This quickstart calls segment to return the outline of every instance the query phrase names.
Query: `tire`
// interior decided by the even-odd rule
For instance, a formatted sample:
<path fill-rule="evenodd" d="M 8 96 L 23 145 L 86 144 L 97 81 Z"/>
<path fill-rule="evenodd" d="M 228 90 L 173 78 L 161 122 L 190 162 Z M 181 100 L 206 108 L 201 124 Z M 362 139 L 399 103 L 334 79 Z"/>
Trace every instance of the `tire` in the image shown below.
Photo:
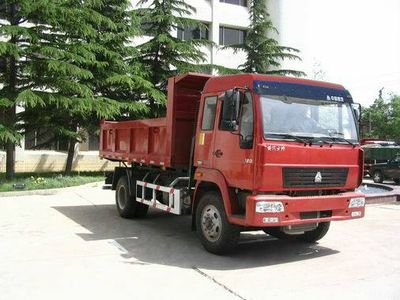
<path fill-rule="evenodd" d="M 400 178 L 393 178 L 393 181 L 396 183 L 394 184 L 399 184 L 400 182 Z"/>
<path fill-rule="evenodd" d="M 141 218 L 146 216 L 148 209 L 148 205 L 143 204 L 136 201 L 135 197 L 129 196 L 129 190 L 128 181 L 126 176 L 121 176 L 118 181 L 116 188 L 116 204 L 119 215 L 124 218 Z M 136 187 L 135 185 L 131 187 L 132 194 L 136 196 Z"/>
<path fill-rule="evenodd" d="M 373 179 L 374 183 L 382 183 L 383 181 L 383 175 L 381 171 L 379 170 L 375 170 L 373 173 Z"/>
<path fill-rule="evenodd" d="M 234 250 L 237 245 L 240 235 L 240 231 L 239 227 L 228 222 L 220 193 L 213 191 L 204 194 L 200 199 L 196 211 L 196 224 L 199 237 L 204 248 L 208 251 L 215 254 L 220 255 L 226 254 Z"/>
<path fill-rule="evenodd" d="M 319 223 L 317 228 L 311 231 L 308 231 L 300 235 L 295 235 L 296 240 L 309 243 L 313 243 L 321 239 L 326 235 L 328 231 L 330 226 L 330 222 L 321 222 L 323 223 Z"/>
<path fill-rule="evenodd" d="M 294 235 L 290 235 L 285 233 L 282 231 L 281 231 L 279 227 L 268 227 L 270 228 L 266 228 L 262 229 L 265 233 L 279 239 L 284 240 L 289 240 L 294 238 Z"/>

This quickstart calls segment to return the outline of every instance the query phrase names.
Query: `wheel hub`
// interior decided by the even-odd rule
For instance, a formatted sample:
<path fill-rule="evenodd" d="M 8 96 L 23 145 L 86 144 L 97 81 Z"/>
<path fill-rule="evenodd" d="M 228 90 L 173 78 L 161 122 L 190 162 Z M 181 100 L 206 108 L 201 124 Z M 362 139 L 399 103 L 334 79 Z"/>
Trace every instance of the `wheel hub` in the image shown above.
<path fill-rule="evenodd" d="M 127 199 L 126 191 L 125 187 L 121 186 L 118 191 L 118 207 L 119 205 L 120 209 L 124 209 L 126 205 L 126 197 Z"/>
<path fill-rule="evenodd" d="M 214 242 L 220 238 L 221 234 L 222 224 L 221 217 L 217 208 L 212 205 L 208 205 L 203 209 L 202 216 L 201 224 L 202 226 L 202 231 L 207 240 Z"/>

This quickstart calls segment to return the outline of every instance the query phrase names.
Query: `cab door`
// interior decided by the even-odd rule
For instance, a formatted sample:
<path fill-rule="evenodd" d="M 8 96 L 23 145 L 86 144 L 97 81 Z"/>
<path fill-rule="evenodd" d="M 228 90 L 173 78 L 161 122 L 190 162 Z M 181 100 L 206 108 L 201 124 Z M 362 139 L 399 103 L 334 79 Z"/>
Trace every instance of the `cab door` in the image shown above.
<path fill-rule="evenodd" d="M 216 119 L 218 97 L 217 94 L 203 96 L 205 97 L 200 108 L 200 117 L 198 121 L 197 128 L 198 133 L 196 137 L 195 144 L 194 165 L 199 167 L 212 168 L 213 152 L 213 147 L 215 135 L 214 134 Z"/>
<path fill-rule="evenodd" d="M 217 120 L 214 132 L 214 141 L 212 155 L 213 157 L 212 162 L 213 168 L 219 170 L 224 176 L 229 186 L 238 188 L 251 190 L 253 188 L 254 168 L 254 105 L 251 92 L 240 92 L 240 105 L 238 118 L 235 122 L 234 128 L 227 128 L 222 124 L 224 123 L 223 116 L 224 105 L 223 104 L 226 99 L 227 95 L 225 94 L 219 99 L 217 109 Z"/>

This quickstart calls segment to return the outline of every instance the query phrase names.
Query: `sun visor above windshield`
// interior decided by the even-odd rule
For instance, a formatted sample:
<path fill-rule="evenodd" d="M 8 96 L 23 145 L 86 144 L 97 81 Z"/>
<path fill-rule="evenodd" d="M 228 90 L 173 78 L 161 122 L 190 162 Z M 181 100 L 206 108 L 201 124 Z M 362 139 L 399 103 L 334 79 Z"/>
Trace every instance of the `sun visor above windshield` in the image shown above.
<path fill-rule="evenodd" d="M 335 89 L 326 87 L 317 86 L 300 84 L 296 83 L 279 82 L 271 81 L 264 81 L 254 80 L 254 91 L 259 94 L 266 95 L 283 96 L 308 99 L 323 100 L 339 102 L 347 102 L 352 103 L 353 101 L 350 93 L 346 90 Z"/>

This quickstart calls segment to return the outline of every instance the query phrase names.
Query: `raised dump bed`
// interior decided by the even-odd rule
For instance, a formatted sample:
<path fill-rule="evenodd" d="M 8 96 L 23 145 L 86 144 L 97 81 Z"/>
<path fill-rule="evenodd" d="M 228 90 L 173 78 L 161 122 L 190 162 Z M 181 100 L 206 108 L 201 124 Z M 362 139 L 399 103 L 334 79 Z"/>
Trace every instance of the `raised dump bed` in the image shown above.
<path fill-rule="evenodd" d="M 150 165 L 162 166 L 169 168 L 187 168 L 189 164 L 191 143 L 194 131 L 199 102 L 204 85 L 211 76 L 206 74 L 194 74 L 190 73 L 182 76 L 171 78 L 168 83 L 168 92 L 167 113 L 165 118 L 127 121 L 102 121 L 100 128 L 100 157 L 115 161 L 121 161 L 129 163 L 135 162 Z"/>

